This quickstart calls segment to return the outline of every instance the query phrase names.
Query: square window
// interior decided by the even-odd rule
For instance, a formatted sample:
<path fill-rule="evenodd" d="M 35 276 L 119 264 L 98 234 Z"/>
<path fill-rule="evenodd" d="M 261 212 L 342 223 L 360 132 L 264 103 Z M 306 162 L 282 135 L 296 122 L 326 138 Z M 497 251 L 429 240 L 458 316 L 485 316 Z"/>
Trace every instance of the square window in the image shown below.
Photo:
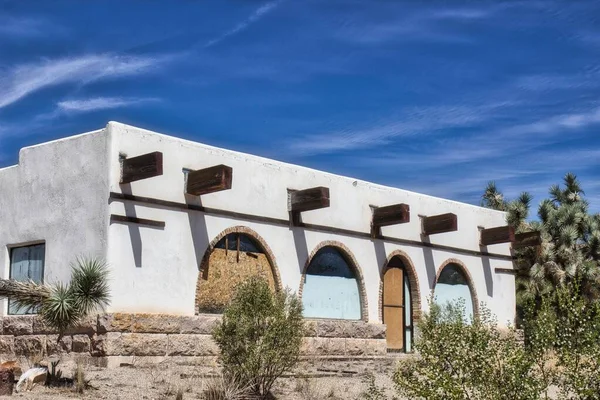
<path fill-rule="evenodd" d="M 19 281 L 32 281 L 36 283 L 43 283 L 43 278 L 45 254 L 45 244 L 36 244 L 36 245 L 17 247 L 10 249 L 10 278 Z M 28 310 L 24 308 L 18 307 L 9 299 L 8 314 L 12 315 L 33 314 L 36 310 Z"/>

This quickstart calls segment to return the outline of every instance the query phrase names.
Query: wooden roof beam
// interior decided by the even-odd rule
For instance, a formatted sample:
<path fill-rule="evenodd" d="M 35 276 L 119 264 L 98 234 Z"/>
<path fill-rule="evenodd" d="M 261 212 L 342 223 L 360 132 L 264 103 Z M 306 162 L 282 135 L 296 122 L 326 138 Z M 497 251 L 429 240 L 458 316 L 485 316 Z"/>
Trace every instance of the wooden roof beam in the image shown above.
<path fill-rule="evenodd" d="M 130 158 L 125 158 L 121 160 L 121 175 L 120 184 L 125 184 L 140 180 L 147 179 L 153 177 L 163 175 L 163 154 L 160 152 L 154 152 Z"/>
<path fill-rule="evenodd" d="M 330 195 L 329 188 L 325 187 L 316 187 L 302 190 L 288 190 L 288 210 L 290 214 L 290 226 L 302 226 L 301 215 L 302 212 L 330 207 Z"/>
<path fill-rule="evenodd" d="M 513 249 L 518 249 L 526 247 L 538 246 L 541 245 L 542 240 L 541 239 L 541 233 L 538 231 L 531 231 L 533 232 L 528 232 L 517 234 L 515 234 L 515 240 L 513 243 Z"/>
<path fill-rule="evenodd" d="M 410 221 L 410 209 L 409 205 L 401 203 L 402 204 L 398 204 L 387 206 L 374 208 L 371 223 L 371 235 L 373 238 L 381 236 L 381 227 L 411 222 Z"/>
<path fill-rule="evenodd" d="M 515 237 L 514 228 L 510 226 L 502 226 L 493 228 L 482 229 L 480 233 L 480 245 L 485 246 L 502 243 L 515 242 Z"/>
<path fill-rule="evenodd" d="M 198 196 L 225 190 L 231 189 L 232 185 L 232 180 L 233 170 L 231 167 L 224 165 L 215 166 L 199 170 L 187 172 L 186 193 L 191 195 Z"/>
<path fill-rule="evenodd" d="M 458 227 L 457 215 L 452 213 L 443 214 L 432 216 L 427 216 L 423 217 L 422 222 L 422 234 L 426 236 L 443 233 L 457 231 Z"/>

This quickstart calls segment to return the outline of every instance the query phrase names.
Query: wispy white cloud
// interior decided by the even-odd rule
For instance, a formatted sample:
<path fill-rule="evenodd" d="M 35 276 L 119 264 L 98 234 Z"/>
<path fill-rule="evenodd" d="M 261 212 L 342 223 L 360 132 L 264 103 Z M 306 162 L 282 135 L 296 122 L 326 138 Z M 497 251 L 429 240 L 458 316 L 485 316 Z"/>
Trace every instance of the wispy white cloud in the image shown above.
<path fill-rule="evenodd" d="M 376 147 L 389 143 L 396 138 L 429 135 L 435 134 L 444 129 L 473 127 L 488 119 L 495 110 L 506 105 L 499 103 L 470 107 L 464 106 L 430 107 L 409 109 L 399 115 L 391 117 L 386 120 L 376 122 L 372 126 L 360 127 L 353 126 L 330 132 L 304 135 L 290 142 L 288 146 L 291 151 L 297 155 L 311 155 L 325 153 L 332 153 Z"/>
<path fill-rule="evenodd" d="M 35 92 L 45 88 L 67 83 L 79 83 L 84 84 L 103 79 L 108 79 L 147 73 L 168 58 L 166 57 L 122 56 L 106 54 L 100 55 L 87 55 L 78 57 L 47 60 L 35 63 L 20 65 L 6 71 L 0 75 L 0 109 L 14 103 Z"/>
<path fill-rule="evenodd" d="M 6 16 L 0 16 L 0 34 L 11 38 L 20 37 L 31 37 L 46 36 L 49 34 L 63 33 L 64 29 L 63 27 L 53 24 L 47 20 L 39 18 Z"/>
<path fill-rule="evenodd" d="M 235 35 L 248 28 L 252 24 L 256 22 L 260 19 L 265 15 L 270 12 L 274 9 L 280 4 L 282 0 L 275 0 L 277 1 L 272 1 L 263 5 L 257 9 L 245 20 L 236 25 L 234 28 L 207 42 L 204 46 L 206 48 L 211 47 L 234 35 Z"/>
<path fill-rule="evenodd" d="M 82 99 L 65 100 L 57 103 L 57 109 L 62 112 L 69 113 L 75 113 L 88 112 L 100 110 L 136 106 L 151 102 L 159 101 L 159 98 L 136 98 L 114 97 L 98 97 L 94 98 Z"/>

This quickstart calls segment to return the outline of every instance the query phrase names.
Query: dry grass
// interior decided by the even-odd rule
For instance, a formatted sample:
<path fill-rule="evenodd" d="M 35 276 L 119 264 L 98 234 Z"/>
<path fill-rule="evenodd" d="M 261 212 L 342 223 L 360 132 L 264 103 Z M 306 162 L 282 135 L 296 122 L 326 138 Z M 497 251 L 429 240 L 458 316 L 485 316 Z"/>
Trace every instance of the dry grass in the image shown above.
<path fill-rule="evenodd" d="M 222 374 L 217 377 L 212 378 L 205 382 L 205 387 L 203 391 L 204 397 L 205 400 L 240 400 L 246 398 L 250 391 L 250 387 L 242 385 L 238 382 L 225 378 Z"/>

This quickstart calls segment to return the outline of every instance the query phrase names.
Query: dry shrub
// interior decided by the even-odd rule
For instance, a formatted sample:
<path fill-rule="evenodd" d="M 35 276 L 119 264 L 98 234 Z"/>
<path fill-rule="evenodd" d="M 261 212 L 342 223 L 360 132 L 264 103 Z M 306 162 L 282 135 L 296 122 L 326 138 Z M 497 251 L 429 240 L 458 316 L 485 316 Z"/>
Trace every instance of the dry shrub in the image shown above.
<path fill-rule="evenodd" d="M 221 375 L 207 381 L 204 392 L 204 399 L 209 400 L 240 400 L 246 398 L 251 389 L 249 385 L 244 385 L 233 379 L 228 379 Z"/>
<path fill-rule="evenodd" d="M 263 399 L 267 398 L 270 390 L 276 379 L 286 372 L 291 371 L 298 362 L 301 343 L 304 332 L 304 321 L 302 315 L 302 304 L 298 298 L 287 290 L 273 293 L 267 281 L 258 277 L 253 277 L 239 287 L 231 303 L 227 306 L 222 319 L 213 332 L 213 337 L 220 349 L 220 362 L 222 363 L 224 375 L 238 382 L 251 386 L 252 392 Z"/>

